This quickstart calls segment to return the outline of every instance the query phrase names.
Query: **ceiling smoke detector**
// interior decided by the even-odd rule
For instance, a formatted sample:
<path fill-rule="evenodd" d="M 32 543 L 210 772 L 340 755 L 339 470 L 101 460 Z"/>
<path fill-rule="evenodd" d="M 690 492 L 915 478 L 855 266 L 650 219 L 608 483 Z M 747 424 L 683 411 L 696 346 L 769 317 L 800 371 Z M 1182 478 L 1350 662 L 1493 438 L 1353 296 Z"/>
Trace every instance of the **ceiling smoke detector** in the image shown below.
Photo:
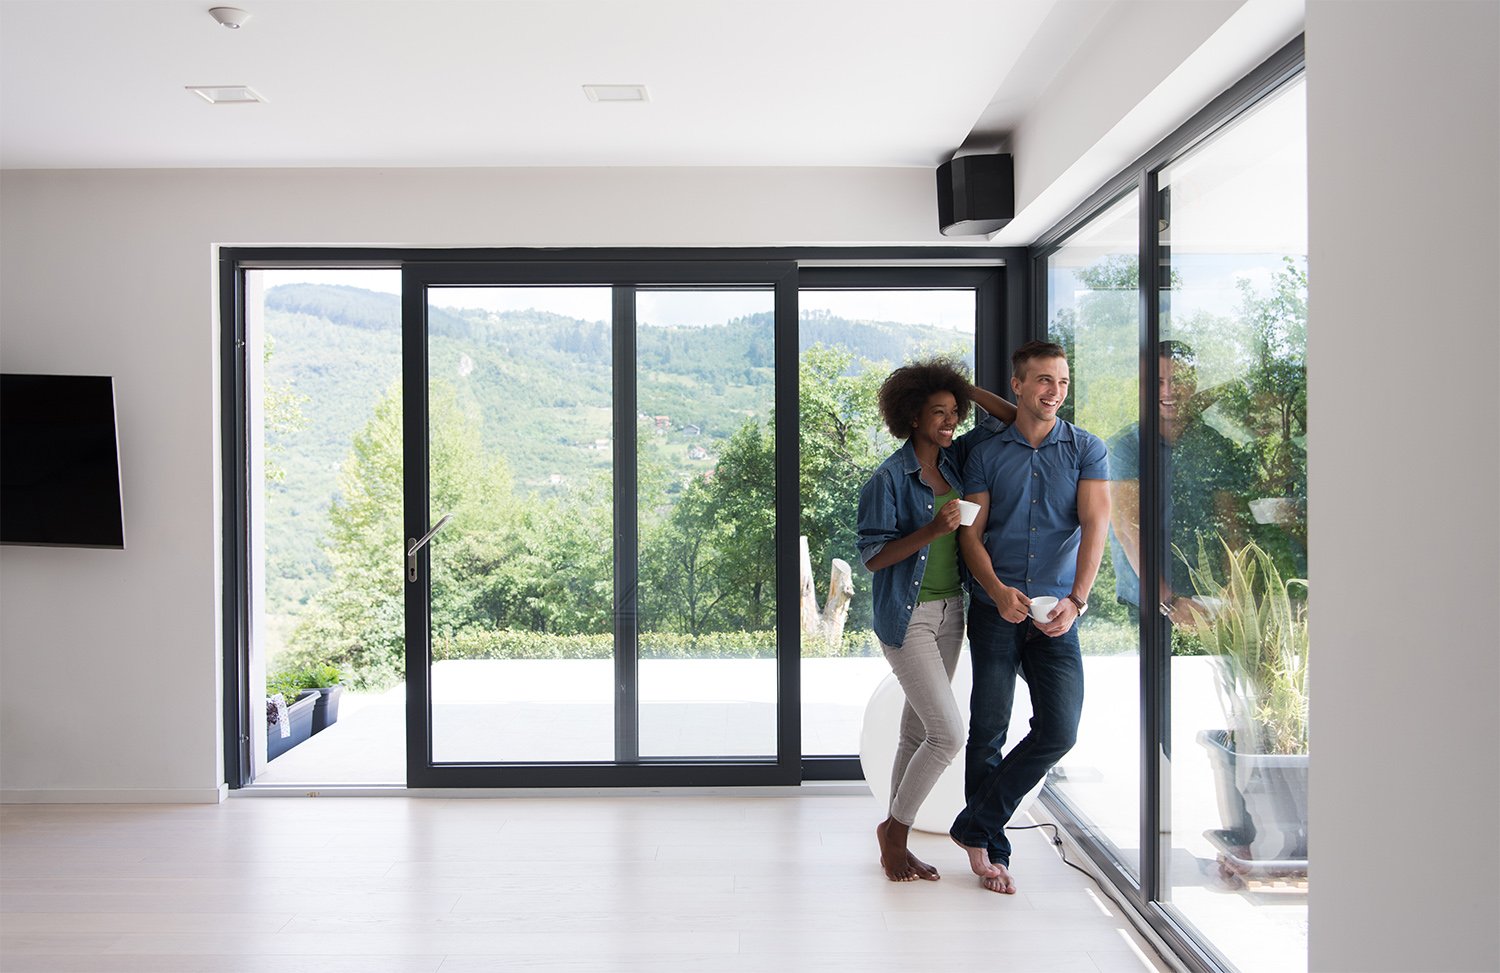
<path fill-rule="evenodd" d="M 243 26 L 250 18 L 252 14 L 242 9 L 222 6 L 210 8 L 209 13 L 217 23 L 229 29 L 236 30 Z"/>

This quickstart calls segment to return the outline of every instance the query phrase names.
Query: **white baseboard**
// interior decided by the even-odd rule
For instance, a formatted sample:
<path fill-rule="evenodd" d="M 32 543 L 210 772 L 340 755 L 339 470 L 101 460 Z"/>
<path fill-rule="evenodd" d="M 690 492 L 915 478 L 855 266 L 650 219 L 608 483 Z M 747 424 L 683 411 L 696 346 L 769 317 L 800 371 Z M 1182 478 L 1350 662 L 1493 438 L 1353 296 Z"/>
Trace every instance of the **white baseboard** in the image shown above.
<path fill-rule="evenodd" d="M 34 789 L 0 788 L 0 804 L 217 804 L 223 802 L 229 794 L 227 784 L 221 784 L 214 788 L 148 789 Z"/>

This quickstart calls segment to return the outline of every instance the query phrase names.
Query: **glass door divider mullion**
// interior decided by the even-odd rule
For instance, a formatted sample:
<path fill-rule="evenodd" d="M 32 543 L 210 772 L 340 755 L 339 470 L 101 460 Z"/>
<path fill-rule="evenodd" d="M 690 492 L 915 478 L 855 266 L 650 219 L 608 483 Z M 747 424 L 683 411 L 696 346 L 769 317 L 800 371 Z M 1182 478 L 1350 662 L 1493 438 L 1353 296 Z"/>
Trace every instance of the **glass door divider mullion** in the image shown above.
<path fill-rule="evenodd" d="M 799 277 L 795 266 L 788 266 L 775 280 L 773 321 L 775 390 L 774 445 L 775 512 L 774 555 L 776 568 L 777 686 L 777 769 L 783 783 L 798 783 L 802 776 L 802 752 L 800 686 L 801 664 L 801 627 L 799 609 L 799 568 L 798 539 L 800 532 L 799 399 Z"/>
<path fill-rule="evenodd" d="M 402 332 L 403 538 L 421 538 L 430 528 L 430 481 L 428 436 L 428 283 L 409 265 L 402 269 Z M 405 612 L 406 744 L 407 786 L 429 786 L 432 782 L 430 594 L 430 547 L 424 547 L 417 553 L 415 581 L 407 577 L 402 550 L 391 551 L 391 570 L 401 572 Z"/>
<path fill-rule="evenodd" d="M 622 764 L 638 763 L 640 758 L 639 723 L 638 503 L 637 384 L 636 289 L 633 285 L 617 285 L 612 288 L 613 396 L 613 461 L 614 688 L 615 762 Z"/>
<path fill-rule="evenodd" d="M 1158 582 L 1165 566 L 1164 525 L 1159 522 L 1164 511 L 1158 397 L 1159 362 L 1156 351 L 1161 332 L 1157 172 L 1145 169 L 1138 182 L 1140 329 L 1139 449 L 1140 587 L 1140 738 L 1141 742 L 1140 833 L 1140 892 L 1145 902 L 1157 901 L 1162 893 L 1161 827 L 1164 820 L 1163 802 L 1167 799 L 1163 727 L 1167 660 L 1160 651 L 1163 639 L 1170 640 L 1169 623 L 1158 610 Z"/>

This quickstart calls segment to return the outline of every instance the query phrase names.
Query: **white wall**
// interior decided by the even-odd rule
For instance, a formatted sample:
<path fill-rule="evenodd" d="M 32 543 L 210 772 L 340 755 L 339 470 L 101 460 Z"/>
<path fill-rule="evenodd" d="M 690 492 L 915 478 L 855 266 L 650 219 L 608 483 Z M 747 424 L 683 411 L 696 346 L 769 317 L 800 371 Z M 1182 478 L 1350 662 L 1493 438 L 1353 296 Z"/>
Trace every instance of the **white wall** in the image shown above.
<path fill-rule="evenodd" d="M 999 245 L 1027 245 L 1075 208 L 1083 200 L 1301 32 L 1303 0 L 1129 0 L 1111 5 L 1011 136 L 1009 144 L 1015 159 L 1016 218 L 992 238 Z"/>
<path fill-rule="evenodd" d="M 216 244 L 335 244 L 441 246 L 893 244 L 951 242 L 938 235 L 932 172 L 925 169 L 17 171 L 0 173 L 0 362 L 4 370 L 98 373 L 116 376 L 128 548 L 122 552 L 9 547 L 0 550 L 0 800 L 214 800 L 221 782 L 220 679 Z"/>
<path fill-rule="evenodd" d="M 1500 722 L 1500 392 L 1500 3 L 1357 3 L 1311 0 L 1307 10 L 1310 243 L 1310 572 L 1315 594 L 1312 711 L 1310 966 L 1313 971 L 1492 971 L 1500 969 Z"/>

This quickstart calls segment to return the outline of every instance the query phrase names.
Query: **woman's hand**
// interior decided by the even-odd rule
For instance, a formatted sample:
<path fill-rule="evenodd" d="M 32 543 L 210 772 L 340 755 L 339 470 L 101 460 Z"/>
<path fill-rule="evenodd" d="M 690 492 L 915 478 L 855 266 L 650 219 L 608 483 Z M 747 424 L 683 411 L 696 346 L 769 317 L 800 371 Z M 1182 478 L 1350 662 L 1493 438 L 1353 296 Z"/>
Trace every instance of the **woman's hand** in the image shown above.
<path fill-rule="evenodd" d="M 953 532 L 960 526 L 961 511 L 958 502 L 950 501 L 939 509 L 932 522 L 928 525 L 933 539 Z"/>

